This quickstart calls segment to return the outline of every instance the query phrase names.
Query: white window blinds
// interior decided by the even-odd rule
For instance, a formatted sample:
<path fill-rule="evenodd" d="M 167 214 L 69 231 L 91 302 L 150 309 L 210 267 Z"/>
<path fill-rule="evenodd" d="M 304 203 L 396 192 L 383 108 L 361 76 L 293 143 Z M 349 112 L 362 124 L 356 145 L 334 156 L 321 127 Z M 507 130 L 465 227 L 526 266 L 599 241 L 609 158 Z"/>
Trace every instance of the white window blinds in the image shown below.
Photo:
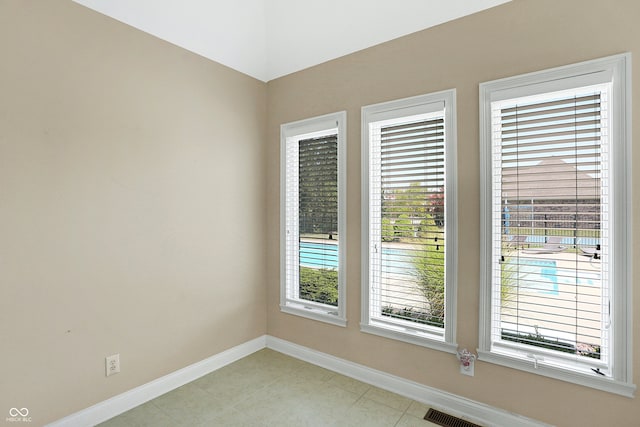
<path fill-rule="evenodd" d="M 384 125 L 373 126 L 374 143 L 373 150 L 379 152 L 372 163 L 372 176 L 376 186 L 380 186 L 380 196 L 372 210 L 378 214 L 371 221 L 381 226 L 374 234 L 376 248 L 372 255 L 372 262 L 378 274 L 372 316 L 380 321 L 389 322 L 403 321 L 407 327 L 426 325 L 444 328 L 445 241 L 444 206 L 445 167 L 444 160 L 444 117 L 442 112 L 434 117 L 404 120 L 400 119 Z"/>
<path fill-rule="evenodd" d="M 493 243 L 492 282 L 493 313 L 491 339 L 494 345 L 523 350 L 534 364 L 546 359 L 560 363 L 578 363 L 597 370 L 606 369 L 608 356 L 609 296 L 608 269 L 610 224 L 607 207 L 609 199 L 609 105 L 608 84 L 491 103 L 493 153 L 492 160 L 493 180 L 492 239 Z"/>
<path fill-rule="evenodd" d="M 344 263 L 344 232 L 346 219 L 344 212 L 344 133 L 346 113 L 337 113 L 282 125 L 281 132 L 281 207 L 282 211 L 281 226 L 282 230 L 281 245 L 281 309 L 286 312 L 343 326 L 347 323 L 345 318 Z"/>
<path fill-rule="evenodd" d="M 337 134 L 316 138 L 300 140 L 298 150 L 298 174 L 299 178 L 298 193 L 298 215 L 299 233 L 297 245 L 299 265 L 299 280 L 298 295 L 300 299 L 334 306 L 338 306 L 338 183 Z M 294 244 L 292 249 L 296 250 Z"/>
<path fill-rule="evenodd" d="M 631 287 L 631 207 L 630 202 L 631 165 L 630 110 L 630 54 L 622 54 L 480 84 L 481 208 L 481 281 L 478 355 L 481 360 L 627 396 L 633 396 L 631 337 L 632 326 Z"/>
<path fill-rule="evenodd" d="M 455 253 L 455 238 L 450 237 L 455 231 L 455 210 L 450 195 L 454 194 L 455 142 L 455 91 L 446 91 L 363 108 L 363 151 L 368 159 L 362 170 L 367 174 L 363 189 L 363 206 L 367 209 L 363 214 L 363 232 L 367 236 L 363 249 L 368 254 L 363 271 L 363 331 L 374 333 L 448 351 L 453 351 L 454 329 L 453 303 L 455 270 L 451 263 Z"/>

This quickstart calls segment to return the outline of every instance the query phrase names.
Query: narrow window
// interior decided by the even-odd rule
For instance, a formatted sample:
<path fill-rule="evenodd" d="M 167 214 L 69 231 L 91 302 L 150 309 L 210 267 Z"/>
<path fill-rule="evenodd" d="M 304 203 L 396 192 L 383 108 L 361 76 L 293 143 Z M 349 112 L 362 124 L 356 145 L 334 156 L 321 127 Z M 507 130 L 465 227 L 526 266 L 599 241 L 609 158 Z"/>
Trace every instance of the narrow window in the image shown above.
<path fill-rule="evenodd" d="M 283 311 L 344 326 L 346 322 L 344 310 L 344 250 L 345 246 L 344 205 L 344 130 L 346 119 L 345 113 L 338 113 L 282 125 L 281 132 L 282 175 L 281 180 L 282 237 L 281 244 L 281 307 Z"/>
<path fill-rule="evenodd" d="M 456 246 L 455 183 L 455 90 L 363 107 L 363 236 L 363 306 L 362 327 L 363 331 L 454 352 L 455 250 Z"/>
<path fill-rule="evenodd" d="M 624 343 L 628 319 L 624 300 L 616 299 L 627 292 L 626 263 L 626 186 L 630 176 L 625 172 L 628 143 L 624 126 L 625 110 L 623 82 L 625 56 L 588 63 L 555 71 L 554 75 L 541 73 L 481 85 L 485 125 L 482 142 L 484 154 L 483 173 L 484 232 L 482 246 L 486 255 L 484 262 L 481 357 L 490 360 L 509 360 L 532 371 L 588 384 L 599 383 L 601 387 L 614 387 L 614 379 L 624 383 L 630 380 L 625 374 L 627 350 Z M 630 390 L 626 383 L 616 389 L 624 394 Z"/>

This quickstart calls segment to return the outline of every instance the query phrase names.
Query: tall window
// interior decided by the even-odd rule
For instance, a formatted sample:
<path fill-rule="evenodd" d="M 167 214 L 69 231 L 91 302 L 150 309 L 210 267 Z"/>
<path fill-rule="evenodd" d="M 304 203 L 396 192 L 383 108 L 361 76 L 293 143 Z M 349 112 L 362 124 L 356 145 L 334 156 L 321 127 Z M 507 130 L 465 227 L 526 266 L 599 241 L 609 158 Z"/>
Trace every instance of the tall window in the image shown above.
<path fill-rule="evenodd" d="M 448 351 L 455 351 L 455 317 L 454 313 L 456 236 L 455 193 L 455 90 L 369 106 L 362 108 L 363 162 L 363 295 L 362 330 L 368 332 Z"/>
<path fill-rule="evenodd" d="M 627 342 L 630 326 L 627 228 L 629 223 L 627 198 L 630 175 L 626 162 L 630 147 L 626 124 L 625 55 L 549 71 L 492 82 L 481 85 L 483 173 L 483 304 L 481 312 L 480 358 L 624 394 L 632 393 Z"/>
<path fill-rule="evenodd" d="M 286 312 L 340 325 L 346 325 L 345 310 L 344 271 L 345 239 L 344 188 L 345 138 L 346 114 L 342 112 L 282 125 L 281 133 L 281 309 Z"/>

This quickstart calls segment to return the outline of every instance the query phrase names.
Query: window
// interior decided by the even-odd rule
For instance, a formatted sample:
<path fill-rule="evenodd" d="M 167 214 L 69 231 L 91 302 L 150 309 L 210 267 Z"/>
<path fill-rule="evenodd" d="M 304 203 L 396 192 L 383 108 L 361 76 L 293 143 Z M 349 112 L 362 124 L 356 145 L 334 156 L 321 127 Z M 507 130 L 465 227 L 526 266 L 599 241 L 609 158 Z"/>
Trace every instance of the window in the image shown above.
<path fill-rule="evenodd" d="M 345 210 L 344 189 L 345 181 L 344 168 L 346 156 L 345 141 L 346 112 L 342 112 L 282 125 L 281 130 L 281 309 L 285 312 L 339 325 L 346 326 L 345 307 Z"/>
<path fill-rule="evenodd" d="M 362 192 L 363 254 L 362 318 L 361 327 L 363 331 L 416 344 L 451 352 L 456 351 L 455 336 L 456 231 L 455 188 L 455 89 L 443 92 L 363 107 L 362 112 L 363 188 Z"/>
<path fill-rule="evenodd" d="M 629 338 L 631 333 L 630 287 L 630 142 L 629 126 L 630 102 L 627 81 L 631 57 L 621 55 L 560 68 L 481 84 L 480 91 L 482 215 L 481 224 L 482 281 L 480 320 L 480 359 L 629 396 L 633 395 Z"/>

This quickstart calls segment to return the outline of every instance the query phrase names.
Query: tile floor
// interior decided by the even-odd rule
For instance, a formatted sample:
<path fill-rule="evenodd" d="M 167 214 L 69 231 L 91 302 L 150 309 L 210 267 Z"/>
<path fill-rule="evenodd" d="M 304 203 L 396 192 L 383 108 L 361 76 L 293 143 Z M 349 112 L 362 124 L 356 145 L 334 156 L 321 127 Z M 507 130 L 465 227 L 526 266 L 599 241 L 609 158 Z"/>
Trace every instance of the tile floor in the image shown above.
<path fill-rule="evenodd" d="M 423 404 L 268 349 L 264 349 L 103 423 L 99 427 L 165 427 L 187 426 L 191 427 L 220 426 L 340 426 L 431 427 L 436 425 L 422 419 L 430 407 Z"/>

